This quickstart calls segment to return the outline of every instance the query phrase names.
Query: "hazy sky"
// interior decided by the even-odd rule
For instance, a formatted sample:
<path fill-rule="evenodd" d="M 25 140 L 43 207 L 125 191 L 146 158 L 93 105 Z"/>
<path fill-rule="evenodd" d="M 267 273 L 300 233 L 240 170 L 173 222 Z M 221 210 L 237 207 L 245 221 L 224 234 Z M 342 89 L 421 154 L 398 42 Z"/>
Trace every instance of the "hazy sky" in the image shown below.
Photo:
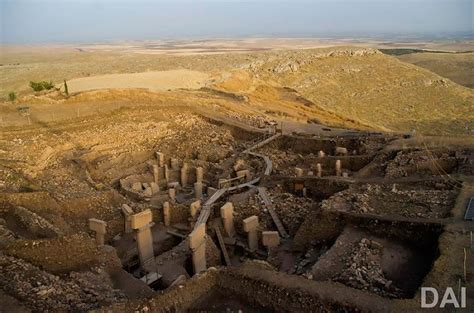
<path fill-rule="evenodd" d="M 311 1 L 297 0 L 290 1 L 252 0 L 248 1 L 214 0 L 175 1 L 115 0 L 0 0 L 0 15 L 1 23 L 0 42 L 5 43 L 71 42 L 83 41 L 88 42 L 108 40 L 129 40 L 204 37 L 283 36 L 317 36 L 351 35 L 358 36 L 388 33 L 400 33 L 404 35 L 422 34 L 473 33 L 473 0 L 315 0 Z"/>

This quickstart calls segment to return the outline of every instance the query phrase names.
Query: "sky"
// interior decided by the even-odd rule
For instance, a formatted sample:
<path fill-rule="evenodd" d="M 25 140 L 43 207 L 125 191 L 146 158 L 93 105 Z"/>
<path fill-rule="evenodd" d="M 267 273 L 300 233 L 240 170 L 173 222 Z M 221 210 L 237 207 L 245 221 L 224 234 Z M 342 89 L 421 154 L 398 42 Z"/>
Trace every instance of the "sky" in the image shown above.
<path fill-rule="evenodd" d="M 258 0 L 239 1 L 235 0 L 166 0 L 0 0 L 0 43 L 8 44 L 92 42 L 136 40 L 203 38 L 268 37 L 358 37 L 380 35 L 412 36 L 417 35 L 433 36 L 446 35 L 473 35 L 473 0 L 288 0 L 284 1 Z"/>

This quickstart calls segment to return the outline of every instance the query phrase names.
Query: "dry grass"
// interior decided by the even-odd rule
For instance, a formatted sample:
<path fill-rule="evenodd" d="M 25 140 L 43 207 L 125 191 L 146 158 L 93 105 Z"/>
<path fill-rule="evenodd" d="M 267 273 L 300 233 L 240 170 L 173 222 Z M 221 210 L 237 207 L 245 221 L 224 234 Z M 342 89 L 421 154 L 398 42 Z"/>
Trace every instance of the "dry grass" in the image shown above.
<path fill-rule="evenodd" d="M 135 53 L 103 52 L 83 52 L 68 50 L 59 50 L 55 53 L 37 51 L 30 53 L 3 54 L 1 58 L 0 77 L 0 93 L 6 95 L 10 90 L 20 91 L 23 97 L 19 104 L 42 103 L 44 114 L 52 115 L 47 103 L 59 112 L 63 104 L 81 102 L 74 110 L 106 110 L 109 102 L 116 108 L 119 103 L 128 102 L 138 106 L 144 103 L 169 103 L 211 107 L 218 105 L 223 110 L 245 114 L 262 114 L 279 119 L 288 119 L 303 122 L 313 118 L 331 126 L 401 132 L 408 132 L 416 129 L 418 133 L 437 135 L 472 135 L 474 91 L 458 85 L 418 66 L 402 62 L 395 58 L 362 48 L 339 47 L 319 49 L 286 51 L 271 51 L 233 54 L 176 56 L 168 55 L 143 55 Z M 246 97 L 244 102 L 211 93 L 182 91 L 152 93 L 136 90 L 122 90 L 80 94 L 68 100 L 63 99 L 59 96 L 38 98 L 24 95 L 32 94 L 27 87 L 29 80 L 52 80 L 59 84 L 64 79 L 72 79 L 70 86 L 73 90 L 76 83 L 86 84 L 76 90 L 85 90 L 108 87 L 150 87 L 162 90 L 177 87 L 195 88 L 201 86 L 206 77 L 212 77 L 208 85 L 219 90 Z M 179 70 L 172 80 L 162 72 L 158 80 L 153 82 L 144 78 L 143 72 Z M 122 73 L 140 73 L 123 77 L 138 77 L 139 85 L 125 79 L 116 85 L 118 75 L 95 77 L 91 76 Z M 6 104 L 0 109 L 10 115 L 18 114 L 10 109 L 11 105 Z M 197 75 L 187 75 L 197 70 Z"/>
<path fill-rule="evenodd" d="M 413 64 L 422 67 L 449 79 L 459 84 L 470 88 L 474 88 L 474 52 L 472 53 L 462 53 L 458 54 L 448 53 L 414 53 L 402 55 L 397 57 L 401 61 Z"/>

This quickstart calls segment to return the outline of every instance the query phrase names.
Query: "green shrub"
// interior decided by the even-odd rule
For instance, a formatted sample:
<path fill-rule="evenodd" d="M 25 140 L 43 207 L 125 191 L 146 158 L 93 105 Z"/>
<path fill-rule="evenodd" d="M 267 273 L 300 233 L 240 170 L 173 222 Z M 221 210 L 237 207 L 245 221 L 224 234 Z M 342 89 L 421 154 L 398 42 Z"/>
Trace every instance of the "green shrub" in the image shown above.
<path fill-rule="evenodd" d="M 49 90 L 53 88 L 54 86 L 52 82 L 42 81 L 38 82 L 30 81 L 30 87 L 35 91 Z"/>
<path fill-rule="evenodd" d="M 10 92 L 8 95 L 8 97 L 9 101 L 14 102 L 16 100 L 17 96 L 15 92 Z"/>

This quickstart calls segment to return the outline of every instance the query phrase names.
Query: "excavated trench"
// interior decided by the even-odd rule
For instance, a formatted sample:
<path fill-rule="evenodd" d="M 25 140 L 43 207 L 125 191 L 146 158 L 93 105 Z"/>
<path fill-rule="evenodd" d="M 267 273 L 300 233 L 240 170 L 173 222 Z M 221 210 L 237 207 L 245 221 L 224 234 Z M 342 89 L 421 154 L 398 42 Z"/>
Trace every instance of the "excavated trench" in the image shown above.
<path fill-rule="evenodd" d="M 438 244 L 438 239 L 444 229 L 442 224 L 434 222 L 405 221 L 387 218 L 371 218 L 355 214 L 321 211 L 302 225 L 295 238 L 295 245 L 306 248 L 306 251 L 313 251 L 318 244 L 324 243 L 331 247 L 316 260 L 313 259 L 311 274 L 314 279 L 320 281 L 337 281 L 355 289 L 368 290 L 387 298 L 413 298 L 424 278 L 430 271 L 434 262 L 439 255 Z M 366 277 L 356 269 L 367 269 Z"/>
<path fill-rule="evenodd" d="M 332 178 L 273 176 L 266 176 L 261 185 L 268 187 L 282 186 L 284 192 L 289 192 L 299 197 L 303 196 L 302 185 L 306 196 L 314 201 L 314 206 L 310 215 L 301 226 L 284 252 L 276 257 L 281 259 L 276 263 L 280 272 L 292 274 L 291 277 L 311 274 L 314 280 L 325 282 L 339 282 L 351 288 L 346 293 L 356 289 L 367 290 L 386 298 L 412 298 L 438 256 L 437 243 L 442 230 L 442 224 L 406 222 L 387 219 L 375 219 L 348 213 L 334 212 L 322 212 L 319 208 L 321 201 L 328 199 L 340 192 L 361 184 Z M 364 141 L 357 139 L 336 139 L 320 140 L 290 137 L 280 138 L 269 144 L 281 149 L 288 149 L 295 153 L 305 153 L 323 150 L 334 155 L 336 147 L 342 146 L 355 151 L 358 155 L 344 156 L 334 156 L 328 155 L 323 158 L 307 159 L 299 167 L 311 166 L 317 160 L 325 169 L 324 176 L 335 176 L 335 163 L 337 159 L 342 161 L 343 168 L 355 173 L 365 168 L 374 159 L 374 154 L 387 139 L 380 138 L 371 138 Z M 358 285 L 353 282 L 356 276 L 345 268 L 355 248 L 365 239 L 383 251 L 378 257 L 382 277 L 390 286 L 387 290 L 380 286 L 380 282 L 369 281 L 366 285 Z M 190 308 L 198 310 L 202 309 L 243 308 L 250 312 L 272 311 L 271 306 L 262 305 L 261 301 L 248 295 L 242 296 L 230 288 L 213 288 L 207 296 L 195 301 Z M 159 247 L 155 247 L 155 255 L 159 256 L 171 251 L 181 242 L 175 237 L 160 242 Z M 232 249 L 233 258 L 267 259 L 266 255 L 250 254 L 239 244 Z M 236 128 L 233 134 L 244 140 L 259 140 L 255 134 Z M 189 255 L 183 259 L 184 274 L 191 277 L 193 272 L 191 259 Z M 320 306 L 323 310 L 337 308 L 338 304 L 333 303 Z M 137 273 L 138 267 L 126 268 L 131 273 L 138 277 L 144 273 Z M 160 284 L 153 286 L 156 290 L 166 289 L 170 284 Z M 290 255 L 291 260 L 287 263 L 284 259 Z M 397 154 L 392 152 L 391 159 L 395 158 Z M 342 277 L 337 276 L 342 272 L 347 274 Z M 170 265 L 169 271 L 177 270 Z M 411 187 L 416 188 L 416 182 Z M 234 297 L 227 296 L 234 293 Z M 220 200 L 217 204 L 223 205 Z"/>

